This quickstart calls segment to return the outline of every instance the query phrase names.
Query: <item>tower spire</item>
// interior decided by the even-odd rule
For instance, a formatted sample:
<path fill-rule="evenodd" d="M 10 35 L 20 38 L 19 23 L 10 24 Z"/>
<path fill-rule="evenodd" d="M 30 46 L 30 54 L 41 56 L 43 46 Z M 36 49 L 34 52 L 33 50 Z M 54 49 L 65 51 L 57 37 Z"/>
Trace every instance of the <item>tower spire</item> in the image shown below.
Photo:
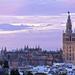
<path fill-rule="evenodd" d="M 72 25 L 70 17 L 70 12 L 68 10 L 68 17 L 66 25 L 66 33 L 70 33 L 68 34 L 72 33 Z"/>

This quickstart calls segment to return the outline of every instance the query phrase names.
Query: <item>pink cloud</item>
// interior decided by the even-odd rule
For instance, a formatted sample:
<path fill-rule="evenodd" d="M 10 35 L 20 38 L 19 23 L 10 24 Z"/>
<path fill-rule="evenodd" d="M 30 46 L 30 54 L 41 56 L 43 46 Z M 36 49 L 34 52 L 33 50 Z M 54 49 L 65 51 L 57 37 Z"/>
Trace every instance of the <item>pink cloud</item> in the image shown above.
<path fill-rule="evenodd" d="M 67 3 L 68 4 L 75 4 L 75 0 L 61 0 Z"/>

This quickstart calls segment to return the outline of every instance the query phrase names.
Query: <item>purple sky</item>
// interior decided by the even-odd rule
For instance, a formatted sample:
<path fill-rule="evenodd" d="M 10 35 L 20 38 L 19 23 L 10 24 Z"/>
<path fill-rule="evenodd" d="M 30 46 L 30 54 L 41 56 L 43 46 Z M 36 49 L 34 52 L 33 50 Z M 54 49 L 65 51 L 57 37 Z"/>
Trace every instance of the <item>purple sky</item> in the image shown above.
<path fill-rule="evenodd" d="M 71 0 L 0 0 L 0 14 L 3 15 L 44 15 L 57 14 L 67 12 L 68 10 L 72 12 L 75 12 L 74 7 L 75 9 L 75 0 L 69 1 Z"/>
<path fill-rule="evenodd" d="M 75 9 L 74 11 L 75 7 L 75 0 L 70 0 L 72 1 L 68 0 L 0 0 L 0 48 L 4 47 L 5 46 L 9 49 L 16 48 L 20 48 L 24 46 L 25 45 L 29 45 L 31 47 L 35 47 L 33 46 L 39 45 L 44 49 L 50 50 L 51 49 L 55 50 L 56 49 L 62 48 L 62 33 L 65 28 L 67 18 L 67 14 L 66 13 L 68 10 L 71 11 L 71 16 L 73 25 L 73 29 L 75 29 Z"/>
<path fill-rule="evenodd" d="M 9 33 L 11 34 L 0 34 L 0 40 L 1 38 L 0 43 L 0 49 L 3 45 L 3 47 L 6 46 L 9 50 L 15 48 L 20 48 L 25 46 L 23 45 L 29 45 L 30 47 L 34 47 L 39 46 L 45 50 L 45 49 L 48 50 L 56 50 L 62 47 L 62 38 L 61 40 L 62 36 L 61 33 L 63 33 L 59 30 L 54 30 L 50 31 L 46 30 L 48 31 L 31 31 L 24 33 L 26 32 L 11 33 L 13 34 Z"/>

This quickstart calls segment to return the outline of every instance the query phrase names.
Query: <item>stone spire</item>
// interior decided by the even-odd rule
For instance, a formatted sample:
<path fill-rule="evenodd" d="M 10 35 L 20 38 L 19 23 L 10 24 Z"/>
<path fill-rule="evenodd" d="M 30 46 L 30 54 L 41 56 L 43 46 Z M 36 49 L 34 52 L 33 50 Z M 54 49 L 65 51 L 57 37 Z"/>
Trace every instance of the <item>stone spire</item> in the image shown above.
<path fill-rule="evenodd" d="M 66 33 L 71 34 L 72 32 L 72 25 L 70 17 L 70 12 L 68 12 L 68 17 L 66 25 Z"/>

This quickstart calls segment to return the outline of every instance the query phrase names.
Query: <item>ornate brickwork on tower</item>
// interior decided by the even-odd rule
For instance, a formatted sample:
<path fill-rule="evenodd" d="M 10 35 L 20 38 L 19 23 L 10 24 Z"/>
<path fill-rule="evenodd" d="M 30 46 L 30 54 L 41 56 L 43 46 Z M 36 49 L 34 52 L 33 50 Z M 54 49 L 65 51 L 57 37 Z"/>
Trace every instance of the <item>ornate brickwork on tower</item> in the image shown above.
<path fill-rule="evenodd" d="M 72 32 L 72 25 L 70 16 L 70 12 L 68 12 L 68 17 L 66 25 L 66 30 L 64 34 L 63 32 L 63 53 L 64 61 L 67 63 L 71 63 L 75 64 L 75 33 Z"/>

